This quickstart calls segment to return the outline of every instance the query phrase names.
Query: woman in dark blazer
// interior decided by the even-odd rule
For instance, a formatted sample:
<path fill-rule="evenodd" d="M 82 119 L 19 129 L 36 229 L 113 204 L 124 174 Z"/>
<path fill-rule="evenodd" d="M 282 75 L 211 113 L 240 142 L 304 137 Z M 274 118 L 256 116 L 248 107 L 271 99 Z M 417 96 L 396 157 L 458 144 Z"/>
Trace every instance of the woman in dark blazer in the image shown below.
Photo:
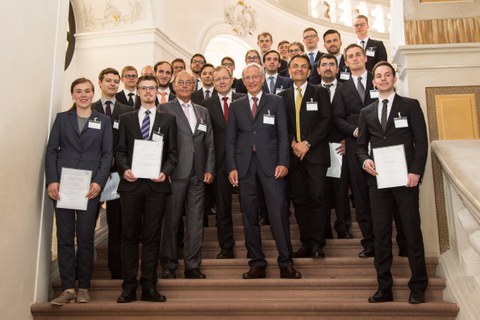
<path fill-rule="evenodd" d="M 110 119 L 105 115 L 99 113 L 91 108 L 94 91 L 93 83 L 85 78 L 80 78 L 72 82 L 71 93 L 74 103 L 70 110 L 58 113 L 51 130 L 45 156 L 45 171 L 48 196 L 54 201 L 56 220 L 58 247 L 58 262 L 62 286 L 62 294 L 50 302 L 55 305 L 62 305 L 69 302 L 78 302 L 85 303 L 91 301 L 88 292 L 93 266 L 94 244 L 93 244 L 97 210 L 101 191 L 109 175 L 112 162 L 112 133 Z M 91 181 L 88 194 L 84 195 L 88 198 L 87 211 L 57 208 L 57 202 L 60 198 L 59 191 L 61 172 L 63 168 L 91 170 Z M 78 294 L 74 293 L 76 275 L 78 279 Z M 75 236 L 77 241 L 77 251 L 75 255 Z"/>

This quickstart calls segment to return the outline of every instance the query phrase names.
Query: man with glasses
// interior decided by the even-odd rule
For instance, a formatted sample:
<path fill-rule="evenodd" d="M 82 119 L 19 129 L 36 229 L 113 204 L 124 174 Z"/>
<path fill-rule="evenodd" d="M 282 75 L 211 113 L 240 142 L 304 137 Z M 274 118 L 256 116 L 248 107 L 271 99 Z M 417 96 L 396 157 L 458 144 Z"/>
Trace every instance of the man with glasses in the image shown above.
<path fill-rule="evenodd" d="M 232 214 L 232 186 L 228 180 L 228 173 L 226 167 L 226 134 L 229 108 L 232 102 L 246 95 L 233 92 L 232 87 L 233 77 L 230 69 L 224 66 L 218 66 L 213 71 L 213 81 L 217 93 L 210 98 L 203 101 L 202 105 L 208 109 L 212 124 L 214 136 L 215 148 L 215 176 L 214 185 L 216 209 L 217 231 L 217 237 L 221 250 L 216 257 L 218 259 L 234 259 L 234 244 Z"/>
<path fill-rule="evenodd" d="M 257 50 L 253 49 L 246 51 L 245 58 L 245 64 L 254 63 L 260 64 L 261 66 L 261 61 L 260 54 Z M 247 90 L 242 79 L 239 79 L 238 84 L 237 82 L 236 92 L 243 93 L 247 93 Z"/>
<path fill-rule="evenodd" d="M 200 77 L 201 70 L 206 61 L 205 57 L 201 54 L 197 53 L 192 56 L 192 57 L 190 61 L 190 66 L 191 72 L 195 79 L 195 84 L 194 89 L 195 91 L 203 87 L 200 79 Z"/>
<path fill-rule="evenodd" d="M 366 70 L 371 71 L 377 62 L 382 61 L 387 61 L 387 54 L 386 49 L 382 41 L 369 38 L 368 33 L 369 26 L 368 22 L 368 18 L 364 15 L 358 15 L 355 19 L 353 24 L 354 32 L 357 36 L 356 43 L 363 48 L 367 57 Z"/>
<path fill-rule="evenodd" d="M 236 89 L 239 79 L 238 79 L 234 77 L 235 63 L 234 59 L 228 56 L 225 57 L 221 59 L 221 65 L 227 67 L 231 72 L 233 79 L 232 90 L 237 91 L 237 89 Z"/>
<path fill-rule="evenodd" d="M 288 46 L 288 53 L 289 59 L 287 60 L 291 60 L 292 57 L 296 55 L 300 55 L 304 54 L 304 45 L 301 43 L 296 41 L 291 43 Z"/>
<path fill-rule="evenodd" d="M 141 301 L 162 302 L 166 301 L 166 297 L 157 292 L 157 271 L 161 225 L 165 210 L 167 194 L 171 192 L 169 178 L 173 172 L 177 163 L 176 125 L 175 117 L 169 114 L 156 112 L 155 99 L 158 87 L 156 78 L 152 76 L 139 77 L 137 89 L 141 102 L 141 107 L 135 112 L 129 112 L 121 115 L 119 131 L 119 140 L 115 158 L 121 179 L 118 190 L 122 207 L 122 274 L 123 282 L 121 295 L 117 298 L 117 303 L 128 303 L 136 300 L 136 292 L 139 282 L 142 288 Z M 150 179 L 138 178 L 132 170 L 132 161 L 134 154 L 135 140 L 149 140 L 158 141 L 163 139 L 162 165 L 158 177 Z M 141 257 L 141 266 L 140 281 L 137 280 L 139 265 L 139 257 Z M 140 256 L 140 238 L 142 242 Z"/>
<path fill-rule="evenodd" d="M 118 102 L 125 105 L 134 106 L 137 99 L 136 89 L 136 85 L 138 78 L 138 73 L 135 67 L 131 66 L 125 66 L 121 72 L 121 80 L 123 84 L 124 88 L 121 92 L 116 93 L 115 98 Z"/>
<path fill-rule="evenodd" d="M 195 84 L 195 78 L 187 71 L 180 71 L 173 82 L 176 93 L 176 99 L 158 106 L 159 110 L 176 116 L 177 129 L 178 163 L 171 177 L 172 194 L 167 197 L 167 209 L 163 225 L 161 248 L 162 255 L 161 260 L 163 271 L 162 277 L 166 279 L 176 278 L 176 270 L 178 266 L 177 249 L 177 233 L 179 222 L 184 211 L 186 215 L 186 235 L 184 243 L 184 252 L 185 278 L 202 279 L 207 277 L 200 270 L 203 233 L 204 199 L 205 183 L 209 184 L 213 182 L 215 167 L 215 161 L 213 132 L 209 115 L 207 109 L 199 105 L 192 103 L 191 98 Z"/>
<path fill-rule="evenodd" d="M 324 53 L 318 50 L 318 45 L 319 39 L 317 31 L 313 27 L 309 27 L 303 30 L 303 41 L 305 45 L 305 53 L 308 57 L 312 68 L 311 73 L 309 78 L 309 82 L 313 84 L 320 84 L 320 78 L 316 70 L 317 68 L 317 63 L 323 54 Z"/>

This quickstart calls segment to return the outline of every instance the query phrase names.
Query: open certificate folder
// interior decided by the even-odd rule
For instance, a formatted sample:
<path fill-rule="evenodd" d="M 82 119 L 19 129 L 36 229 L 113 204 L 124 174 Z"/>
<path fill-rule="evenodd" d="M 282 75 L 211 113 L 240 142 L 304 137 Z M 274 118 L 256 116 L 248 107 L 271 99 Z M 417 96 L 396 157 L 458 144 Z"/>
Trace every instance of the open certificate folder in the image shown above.
<path fill-rule="evenodd" d="M 162 163 L 163 141 L 159 141 L 145 140 L 136 139 L 134 142 L 134 149 L 133 154 L 132 165 L 131 169 L 135 177 L 140 178 L 150 179 L 159 177 Z"/>
<path fill-rule="evenodd" d="M 378 189 L 406 186 L 408 179 L 408 171 L 405 154 L 404 145 L 402 144 L 393 146 L 377 148 L 372 149 L 376 170 L 378 174 L 376 177 L 377 179 L 377 185 Z"/>
<path fill-rule="evenodd" d="M 62 168 L 60 180 L 59 192 L 60 200 L 57 201 L 56 207 L 60 208 L 76 210 L 87 210 L 88 200 L 87 195 L 89 191 L 91 180 L 92 171 L 66 168 Z"/>

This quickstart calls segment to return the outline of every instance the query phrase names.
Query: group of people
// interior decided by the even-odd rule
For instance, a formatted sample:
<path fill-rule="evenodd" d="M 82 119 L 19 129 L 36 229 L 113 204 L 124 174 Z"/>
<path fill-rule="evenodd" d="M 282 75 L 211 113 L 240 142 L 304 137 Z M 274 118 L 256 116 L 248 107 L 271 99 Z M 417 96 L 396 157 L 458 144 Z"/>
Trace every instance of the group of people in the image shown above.
<path fill-rule="evenodd" d="M 234 78 L 235 61 L 229 57 L 223 58 L 219 67 L 209 64 L 200 52 L 191 57 L 189 73 L 183 60 L 162 61 L 142 69 L 140 78 L 135 67 L 125 66 L 120 73 L 112 68 L 103 69 L 97 78 L 102 98 L 93 104 L 94 86 L 90 80 L 81 77 L 72 83 L 71 92 L 74 104 L 70 110 L 58 114 L 49 137 L 45 161 L 48 195 L 56 204 L 60 197 L 60 179 L 63 168 L 91 170 L 87 210 L 55 208 L 58 243 L 58 258 L 63 293 L 50 303 L 90 302 L 88 290 L 93 267 L 93 238 L 101 190 L 112 175 L 119 174 L 118 199 L 108 200 L 106 206 L 108 228 L 108 265 L 113 279 L 123 279 L 122 290 L 117 303 L 135 302 L 138 284 L 142 289 L 141 300 L 156 302 L 167 301 L 157 290 L 157 269 L 160 262 L 163 279 L 175 279 L 179 257 L 184 257 L 184 278 L 203 279 L 207 277 L 201 270 L 203 229 L 206 209 L 214 208 L 220 250 L 216 259 L 235 258 L 232 216 L 232 191 L 238 187 L 250 269 L 242 275 L 244 279 L 265 278 L 267 261 L 262 250 L 260 220 L 270 225 L 278 251 L 278 264 L 281 278 L 300 279 L 303 275 L 295 269 L 293 258 L 325 258 L 326 239 L 333 237 L 330 222 L 330 210 L 335 207 L 336 219 L 334 226 L 338 238 L 352 238 L 349 194 L 351 190 L 362 239 L 361 258 L 374 257 L 379 289 L 367 301 L 372 302 L 392 301 L 392 219 L 396 224 L 400 255 L 408 256 L 412 272 L 409 303 L 423 303 L 428 282 L 420 226 L 418 188 L 425 166 L 428 147 L 425 121 L 418 101 L 395 94 L 395 69 L 389 64 L 383 42 L 368 38 L 368 17 L 358 16 L 353 24 L 358 40 L 341 51 L 342 44 L 340 32 L 331 29 L 322 34 L 326 53 L 318 50 L 319 37 L 315 28 L 306 28 L 303 33 L 303 43 L 280 41 L 278 51 L 272 50 L 273 38 L 267 31 L 258 35 L 259 50 L 247 50 L 241 79 Z M 373 149 L 403 144 L 408 172 L 404 185 L 384 188 L 377 185 L 375 161 L 369 147 Z M 161 169 L 157 177 L 137 178 L 132 162 L 138 140 L 162 142 Z M 291 246 L 289 219 L 290 202 L 299 227 L 301 246 L 295 253 Z M 338 153 L 343 163 L 337 175 L 328 174 L 333 153 Z M 78 248 L 75 254 L 75 236 Z"/>

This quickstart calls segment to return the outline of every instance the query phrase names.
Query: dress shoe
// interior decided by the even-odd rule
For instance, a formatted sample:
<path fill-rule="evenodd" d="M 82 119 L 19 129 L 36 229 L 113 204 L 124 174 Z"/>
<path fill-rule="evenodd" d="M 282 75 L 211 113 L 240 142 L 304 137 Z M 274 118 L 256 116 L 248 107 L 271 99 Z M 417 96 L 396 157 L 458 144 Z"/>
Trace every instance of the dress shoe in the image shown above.
<path fill-rule="evenodd" d="M 280 269 L 280 276 L 281 278 L 296 279 L 301 279 L 302 277 L 301 273 L 296 270 L 293 266 L 289 266 L 281 268 Z"/>
<path fill-rule="evenodd" d="M 131 302 L 136 301 L 136 291 L 134 290 L 130 290 L 124 289 L 121 294 L 117 299 L 117 303 L 127 303 Z"/>
<path fill-rule="evenodd" d="M 391 291 L 384 291 L 378 290 L 374 295 L 368 298 L 368 302 L 371 303 L 379 303 L 384 302 L 393 301 L 393 296 Z"/>
<path fill-rule="evenodd" d="M 301 248 L 297 251 L 293 253 L 293 257 L 296 258 L 311 258 L 312 256 L 312 251 L 309 247 L 304 244 L 302 244 Z"/>
<path fill-rule="evenodd" d="M 166 269 L 164 270 L 163 270 L 162 274 L 162 278 L 165 279 L 176 279 L 176 275 L 175 270 L 171 269 Z"/>
<path fill-rule="evenodd" d="M 375 253 L 373 249 L 370 248 L 366 248 L 368 249 L 365 249 L 358 254 L 359 257 L 362 258 L 374 257 L 375 255 Z"/>
<path fill-rule="evenodd" d="M 222 250 L 221 252 L 217 254 L 216 259 L 234 259 L 234 255 L 233 251 L 226 250 Z"/>
<path fill-rule="evenodd" d="M 352 239 L 353 237 L 353 236 L 350 232 L 346 231 L 348 232 L 339 232 L 337 233 L 338 237 L 338 239 Z"/>
<path fill-rule="evenodd" d="M 166 297 L 158 293 L 158 291 L 154 288 L 148 288 L 150 289 L 146 289 L 142 290 L 141 300 L 143 301 L 158 302 L 164 302 L 167 300 Z"/>
<path fill-rule="evenodd" d="M 205 279 L 206 277 L 206 275 L 201 272 L 199 268 L 192 268 L 194 269 L 185 270 L 184 274 L 186 279 Z"/>
<path fill-rule="evenodd" d="M 311 254 L 312 258 L 316 259 L 320 259 L 325 258 L 325 253 L 322 248 L 321 249 L 318 245 L 314 245 L 312 248 Z"/>
<path fill-rule="evenodd" d="M 253 279 L 266 278 L 266 273 L 265 268 L 257 267 L 251 267 L 248 272 L 243 273 L 243 279 Z"/>
<path fill-rule="evenodd" d="M 409 296 L 408 303 L 413 304 L 418 304 L 425 303 L 425 295 L 423 292 L 417 291 L 411 291 L 410 295 Z"/>

